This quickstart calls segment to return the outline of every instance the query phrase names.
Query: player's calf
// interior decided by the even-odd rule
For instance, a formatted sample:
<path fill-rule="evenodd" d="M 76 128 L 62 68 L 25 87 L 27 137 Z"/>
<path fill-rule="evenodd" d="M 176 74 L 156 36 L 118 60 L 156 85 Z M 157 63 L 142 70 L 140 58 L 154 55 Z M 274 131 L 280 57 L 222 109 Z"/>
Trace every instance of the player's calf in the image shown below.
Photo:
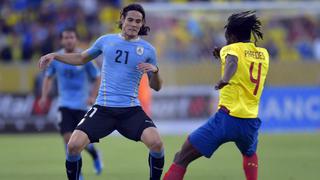
<path fill-rule="evenodd" d="M 150 180 L 160 180 L 163 171 L 164 161 L 164 151 L 163 144 L 160 138 L 158 139 L 156 139 L 150 144 L 149 149 L 150 149 L 149 156 L 148 160 L 150 169 Z"/>
<path fill-rule="evenodd" d="M 76 155 L 72 155 L 67 152 L 66 160 L 65 164 L 68 180 L 79 180 L 82 164 L 82 160 L 80 154 Z"/>
<path fill-rule="evenodd" d="M 187 138 L 180 151 L 175 154 L 174 162 L 170 167 L 167 173 L 165 174 L 164 179 L 165 180 L 183 180 L 184 174 L 185 176 L 187 166 L 193 161 L 198 158 L 202 156 L 202 154 L 195 149 L 191 144 Z"/>
<path fill-rule="evenodd" d="M 186 168 L 180 165 L 173 163 L 172 163 L 168 171 L 165 175 L 163 179 L 164 180 L 183 180 L 186 170 Z"/>
<path fill-rule="evenodd" d="M 79 180 L 80 172 L 81 172 L 82 162 L 81 156 L 80 154 L 81 152 L 88 143 L 89 145 L 89 140 L 87 136 L 84 132 L 77 130 L 75 130 L 70 139 L 67 146 L 66 160 L 65 164 L 66 168 L 66 172 L 69 180 Z"/>
<path fill-rule="evenodd" d="M 243 168 L 245 173 L 246 179 L 247 180 L 257 180 L 258 178 L 258 157 L 256 153 L 252 154 L 254 155 L 248 156 L 243 154 Z"/>
<path fill-rule="evenodd" d="M 164 149 L 162 141 L 158 132 L 156 128 L 152 127 L 149 127 L 144 130 L 141 137 L 141 141 L 150 149 L 148 160 L 150 169 L 150 180 L 160 180 L 162 174 L 164 163 Z"/>

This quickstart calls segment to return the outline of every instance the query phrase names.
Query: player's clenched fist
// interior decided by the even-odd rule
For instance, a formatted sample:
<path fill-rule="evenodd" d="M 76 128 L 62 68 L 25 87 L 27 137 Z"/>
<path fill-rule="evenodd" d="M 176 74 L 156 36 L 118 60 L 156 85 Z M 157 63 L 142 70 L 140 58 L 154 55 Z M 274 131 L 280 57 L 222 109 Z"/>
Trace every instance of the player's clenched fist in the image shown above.
<path fill-rule="evenodd" d="M 50 53 L 50 54 L 45 55 L 41 57 L 38 63 L 39 68 L 43 70 L 44 69 L 47 67 L 54 58 L 54 53 Z"/>

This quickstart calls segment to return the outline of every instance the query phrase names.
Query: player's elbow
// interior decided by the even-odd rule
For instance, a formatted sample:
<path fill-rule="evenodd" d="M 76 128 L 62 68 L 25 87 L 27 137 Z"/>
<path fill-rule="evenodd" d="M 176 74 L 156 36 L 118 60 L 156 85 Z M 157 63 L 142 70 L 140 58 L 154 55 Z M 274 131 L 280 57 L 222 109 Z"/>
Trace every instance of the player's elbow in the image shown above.
<path fill-rule="evenodd" d="M 162 87 L 162 82 L 157 82 L 159 83 L 150 83 L 150 87 L 154 90 L 156 91 L 160 91 L 160 90 Z"/>
<path fill-rule="evenodd" d="M 151 88 L 158 92 L 159 90 L 160 92 L 161 86 L 158 87 L 155 87 Z"/>

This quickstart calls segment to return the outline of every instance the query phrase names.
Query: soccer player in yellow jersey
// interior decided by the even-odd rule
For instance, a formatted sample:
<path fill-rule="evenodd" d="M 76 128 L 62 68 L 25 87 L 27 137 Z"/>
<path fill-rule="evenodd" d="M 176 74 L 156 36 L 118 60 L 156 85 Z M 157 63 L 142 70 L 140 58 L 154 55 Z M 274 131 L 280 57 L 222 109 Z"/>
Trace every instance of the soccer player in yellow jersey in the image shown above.
<path fill-rule="evenodd" d="M 215 89 L 220 90 L 220 94 L 219 109 L 216 114 L 209 119 L 205 124 L 191 133 L 179 152 L 175 156 L 174 160 L 163 180 L 182 180 L 186 171 L 187 166 L 193 161 L 202 156 L 210 158 L 219 146 L 227 142 L 234 142 L 243 156 L 243 167 L 245 174 L 247 180 L 257 180 L 258 174 L 258 158 L 256 152 L 258 140 L 258 132 L 261 122 L 258 116 L 259 103 L 269 65 L 269 56 L 267 50 L 263 48 L 256 47 L 255 43 L 250 42 L 252 33 L 256 42 L 258 38 L 262 39 L 263 35 L 260 30 L 261 23 L 252 11 L 248 11 L 240 13 L 233 14 L 228 18 L 228 22 L 225 28 L 225 36 L 228 44 L 221 49 L 216 48 L 214 52 L 215 56 L 221 59 L 222 69 L 222 79 L 215 85 Z"/>

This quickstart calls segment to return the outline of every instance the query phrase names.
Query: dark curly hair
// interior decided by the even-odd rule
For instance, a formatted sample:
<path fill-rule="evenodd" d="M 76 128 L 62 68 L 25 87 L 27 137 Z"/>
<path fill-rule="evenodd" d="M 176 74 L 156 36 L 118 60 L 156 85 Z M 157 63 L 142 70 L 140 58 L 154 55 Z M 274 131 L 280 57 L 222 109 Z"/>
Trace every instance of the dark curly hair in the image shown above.
<path fill-rule="evenodd" d="M 244 11 L 246 12 L 236 13 L 231 15 L 228 19 L 228 23 L 225 25 L 226 33 L 234 35 L 239 41 L 245 41 L 250 40 L 251 34 L 252 33 L 254 37 L 255 41 L 255 44 L 258 40 L 259 39 L 263 39 L 263 34 L 261 31 L 261 23 L 260 21 L 255 14 L 255 11 Z"/>
<path fill-rule="evenodd" d="M 122 9 L 120 13 L 120 20 L 122 16 L 125 18 L 126 17 L 128 12 L 131 11 L 137 11 L 141 13 L 143 17 L 142 21 L 143 20 L 145 23 L 145 12 L 143 8 L 140 4 L 131 4 L 127 6 Z M 138 33 L 138 35 L 147 35 L 150 30 L 150 27 L 149 27 L 144 24 L 143 24 Z M 121 30 L 122 28 L 122 22 L 120 21 L 118 26 Z"/>

